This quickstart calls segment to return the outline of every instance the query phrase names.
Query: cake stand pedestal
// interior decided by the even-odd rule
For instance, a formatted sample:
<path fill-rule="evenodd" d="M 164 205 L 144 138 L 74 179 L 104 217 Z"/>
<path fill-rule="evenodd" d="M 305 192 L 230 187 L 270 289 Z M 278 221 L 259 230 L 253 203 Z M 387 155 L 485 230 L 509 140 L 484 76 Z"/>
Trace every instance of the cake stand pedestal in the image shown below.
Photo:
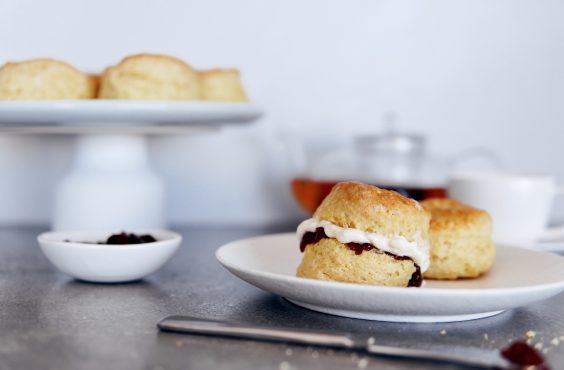
<path fill-rule="evenodd" d="M 54 211 L 52 224 L 53 230 L 109 230 L 117 228 L 133 229 L 165 228 L 165 188 L 163 182 L 150 167 L 146 139 L 143 135 L 93 135 L 81 135 L 76 138 L 76 147 L 73 161 L 70 169 L 60 181 L 55 192 Z"/>

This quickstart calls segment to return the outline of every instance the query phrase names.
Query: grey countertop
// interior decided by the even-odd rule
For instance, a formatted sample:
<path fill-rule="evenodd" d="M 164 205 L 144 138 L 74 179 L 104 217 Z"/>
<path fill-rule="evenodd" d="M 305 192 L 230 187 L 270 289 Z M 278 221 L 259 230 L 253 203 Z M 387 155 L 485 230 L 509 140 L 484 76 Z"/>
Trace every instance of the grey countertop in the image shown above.
<path fill-rule="evenodd" d="M 225 242 L 250 236 L 288 230 L 288 228 L 181 228 L 184 239 L 180 252 L 160 271 L 138 283 L 103 285 L 78 282 L 54 269 L 40 252 L 35 239 L 41 228 L 0 228 L 0 369 L 282 369 L 455 369 L 455 366 L 365 356 L 353 352 L 167 333 L 159 333 L 155 325 L 163 316 L 179 314 L 265 325 L 280 325 L 301 328 L 347 331 L 376 338 L 377 342 L 414 347 L 424 345 L 473 346 L 483 348 L 497 349 L 518 338 L 523 338 L 529 329 L 536 333 L 533 343 L 541 345 L 553 369 L 564 369 L 564 342 L 557 344 L 555 339 L 564 336 L 564 295 L 527 307 L 503 313 L 495 317 L 466 322 L 442 324 L 398 324 L 348 319 L 317 313 L 295 306 L 281 298 L 253 287 L 232 276 L 215 261 L 214 250 Z M 522 271 L 527 275 L 535 271 Z"/>

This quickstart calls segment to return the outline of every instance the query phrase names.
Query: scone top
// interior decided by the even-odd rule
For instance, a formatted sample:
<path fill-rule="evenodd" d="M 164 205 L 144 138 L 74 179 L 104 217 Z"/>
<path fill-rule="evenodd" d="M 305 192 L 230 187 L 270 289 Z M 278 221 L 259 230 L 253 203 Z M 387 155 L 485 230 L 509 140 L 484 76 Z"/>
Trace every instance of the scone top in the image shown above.
<path fill-rule="evenodd" d="M 430 216 L 416 201 L 405 197 L 396 192 L 357 182 L 342 182 L 335 185 L 330 193 L 316 210 L 313 217 L 317 219 L 327 221 L 340 227 L 356 229 L 369 233 L 377 233 L 389 237 L 403 236 L 409 241 L 418 243 L 428 239 L 428 232 Z"/>
<path fill-rule="evenodd" d="M 160 74 L 176 74 L 189 73 L 193 71 L 192 67 L 182 60 L 172 56 L 161 54 L 140 53 L 140 54 L 131 55 L 124 58 L 115 66 L 107 68 L 109 69 L 113 68 L 117 69 L 121 68 L 123 72 L 127 72 L 143 74 L 151 73 Z"/>
<path fill-rule="evenodd" d="M 430 227 L 431 232 L 454 233 L 462 237 L 466 235 L 491 235 L 492 231 L 492 223 L 490 215 L 485 211 L 470 206 L 453 199 L 441 198 L 423 200 L 421 204 L 432 216 Z"/>

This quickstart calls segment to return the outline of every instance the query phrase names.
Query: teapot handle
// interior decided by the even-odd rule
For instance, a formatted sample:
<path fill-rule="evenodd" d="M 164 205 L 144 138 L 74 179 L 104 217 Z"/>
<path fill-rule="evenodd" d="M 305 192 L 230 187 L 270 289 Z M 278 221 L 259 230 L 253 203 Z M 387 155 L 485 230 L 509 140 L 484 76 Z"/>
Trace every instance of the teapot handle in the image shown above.
<path fill-rule="evenodd" d="M 463 150 L 455 155 L 449 162 L 452 168 L 456 168 L 466 161 L 471 159 L 478 158 L 483 158 L 489 161 L 495 171 L 501 171 L 505 169 L 505 166 L 499 157 L 495 153 L 494 151 L 486 147 L 476 146 L 478 147 L 471 147 Z"/>

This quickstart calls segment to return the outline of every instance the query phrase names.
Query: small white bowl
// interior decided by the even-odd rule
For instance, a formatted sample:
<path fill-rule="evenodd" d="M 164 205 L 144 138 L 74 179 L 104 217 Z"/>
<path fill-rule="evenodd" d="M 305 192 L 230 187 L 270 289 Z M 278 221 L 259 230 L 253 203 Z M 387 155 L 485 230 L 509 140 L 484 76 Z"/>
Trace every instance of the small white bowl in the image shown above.
<path fill-rule="evenodd" d="M 158 241 L 149 243 L 117 245 L 91 244 L 101 241 L 106 241 L 108 237 L 116 232 L 83 231 L 49 232 L 40 234 L 37 239 L 42 251 L 50 262 L 63 272 L 68 274 L 77 279 L 91 282 L 110 283 L 126 282 L 140 279 L 158 270 L 173 256 L 182 241 L 182 237 L 177 233 L 166 230 L 126 230 L 138 234 L 150 234 Z"/>

